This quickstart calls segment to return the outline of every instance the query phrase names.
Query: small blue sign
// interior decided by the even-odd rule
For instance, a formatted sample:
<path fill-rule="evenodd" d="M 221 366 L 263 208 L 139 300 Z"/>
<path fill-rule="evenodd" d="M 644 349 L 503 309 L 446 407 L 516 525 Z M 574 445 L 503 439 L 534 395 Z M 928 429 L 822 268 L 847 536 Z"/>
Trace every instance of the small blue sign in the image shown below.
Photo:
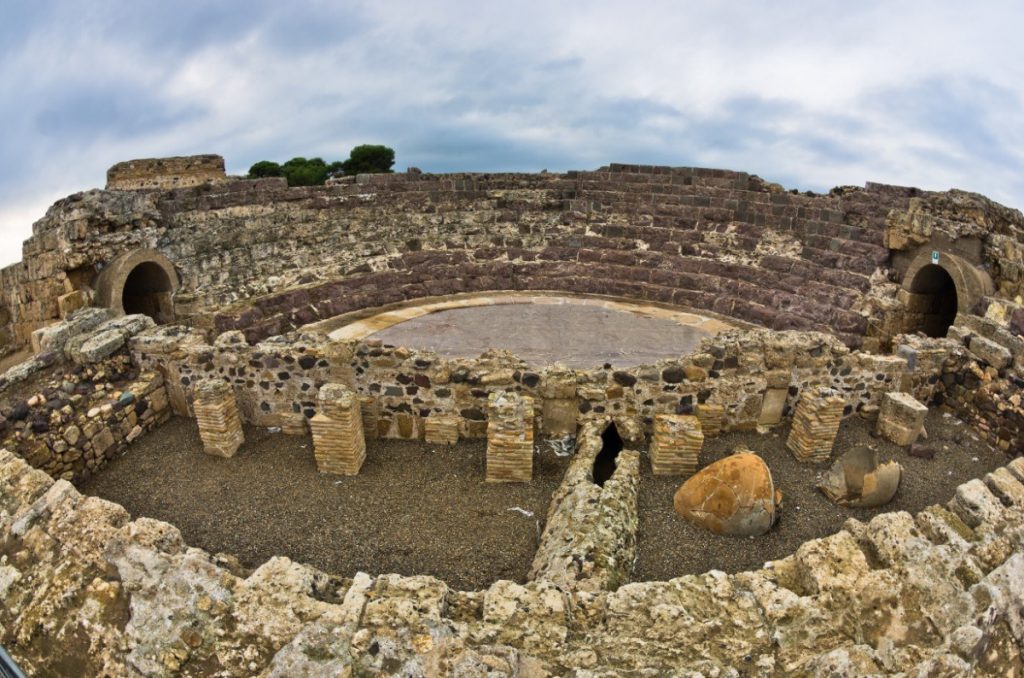
<path fill-rule="evenodd" d="M 931 256 L 931 263 L 936 265 L 939 263 L 940 259 L 940 252 L 938 251 L 932 251 Z"/>

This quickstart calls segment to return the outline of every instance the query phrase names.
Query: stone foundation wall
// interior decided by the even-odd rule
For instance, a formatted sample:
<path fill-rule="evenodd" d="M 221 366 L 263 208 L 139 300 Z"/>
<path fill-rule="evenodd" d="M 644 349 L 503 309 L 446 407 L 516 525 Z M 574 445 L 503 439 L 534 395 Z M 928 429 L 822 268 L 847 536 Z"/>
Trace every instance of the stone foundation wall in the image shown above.
<path fill-rule="evenodd" d="M 916 378 L 931 389 L 941 374 L 942 361 L 922 359 L 913 371 L 905 358 L 849 350 L 836 339 L 819 333 L 734 330 L 704 340 L 694 353 L 653 365 L 620 370 L 600 367 L 591 370 L 535 369 L 507 352 L 491 351 L 476 359 L 445 360 L 431 353 L 386 346 L 375 340 L 334 342 L 318 334 L 291 335 L 249 346 L 237 332 L 226 333 L 210 346 L 199 332 L 165 326 L 148 331 L 130 340 L 133 359 L 144 369 L 161 370 L 167 375 L 169 396 L 180 414 L 188 413 L 189 390 L 197 380 L 215 376 L 232 383 L 243 419 L 261 426 L 280 426 L 293 433 L 305 432 L 305 420 L 315 415 L 317 391 L 327 381 L 347 383 L 365 399 L 373 398 L 374 407 L 364 407 L 364 428 L 382 437 L 423 438 L 425 418 L 438 415 L 459 417 L 459 436 L 480 439 L 487 434 L 487 397 L 493 392 L 519 392 L 534 399 L 541 434 L 565 435 L 565 402 L 575 403 L 576 424 L 613 418 L 634 421 L 648 431 L 656 414 L 699 414 L 699 404 L 721 407 L 725 429 L 752 429 L 765 421 L 765 412 L 770 409 L 775 423 L 790 415 L 804 389 L 821 385 L 834 389 L 845 400 L 844 417 L 858 411 L 876 412 L 884 393 L 901 389 L 904 378 Z M 550 412 L 556 432 L 545 424 L 545 414 Z M 575 396 L 569 399 L 566 388 L 575 388 Z"/>
<path fill-rule="evenodd" d="M 154 372 L 137 373 L 124 354 L 89 368 L 81 368 L 58 375 L 26 400 L 15 400 L 0 418 L 0 445 L 21 455 L 29 464 L 46 472 L 55 478 L 76 481 L 98 471 L 109 460 L 138 438 L 166 421 L 171 414 L 162 375 Z"/>

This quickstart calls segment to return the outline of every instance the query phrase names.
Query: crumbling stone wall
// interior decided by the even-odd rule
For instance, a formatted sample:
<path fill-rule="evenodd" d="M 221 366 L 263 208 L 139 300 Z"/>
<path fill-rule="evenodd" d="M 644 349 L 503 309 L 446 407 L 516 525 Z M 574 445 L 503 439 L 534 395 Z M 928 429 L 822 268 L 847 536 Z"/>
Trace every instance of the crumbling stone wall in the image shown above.
<path fill-rule="evenodd" d="M 222 330 L 241 329 L 253 341 L 348 311 L 433 295 L 492 290 L 545 290 L 612 295 L 706 309 L 778 329 L 816 329 L 834 332 L 850 345 L 860 345 L 872 310 L 860 303 L 872 286 L 872 274 L 889 261 L 883 239 L 889 209 L 907 207 L 910 190 L 871 185 L 826 196 L 795 195 L 743 173 L 685 168 L 613 165 L 591 172 L 540 174 L 367 175 L 353 184 L 289 189 L 283 179 L 235 179 L 181 188 L 90 191 L 58 201 L 36 225 L 23 250 L 24 260 L 0 273 L 15 340 L 24 344 L 32 330 L 59 316 L 58 297 L 78 291 L 89 293 L 97 273 L 117 255 L 136 248 L 157 250 L 174 262 L 183 284 L 175 296 L 175 314 Z M 110 186 L 126 188 L 136 180 L 127 178 Z M 114 175 L 135 176 L 122 167 Z M 149 166 L 131 172 L 158 172 Z"/>
<path fill-rule="evenodd" d="M 691 672 L 724 676 L 743 666 L 752 675 L 1012 675 L 1022 669 L 1024 590 L 1024 462 L 1019 460 L 959 487 L 947 505 L 930 507 L 915 516 L 903 512 L 878 515 L 866 524 L 852 519 L 837 534 L 807 542 L 792 555 L 755 571 L 727 574 L 716 571 L 659 582 L 630 583 L 611 591 L 564 589 L 545 579 L 519 584 L 502 580 L 481 591 L 456 591 L 433 577 L 359 574 L 339 579 L 284 558 L 273 558 L 252 572 L 243 571 L 231 559 L 188 547 L 174 526 L 144 517 L 133 521 L 121 506 L 79 493 L 67 481 L 56 481 L 5 450 L 0 450 L 0 641 L 30 675 L 98 675 L 157 674 L 248 676 L 328 675 L 335 673 L 394 675 L 448 674 L 478 675 L 485 666 L 492 675 L 564 675 L 587 671 L 669 675 Z"/>
<path fill-rule="evenodd" d="M 209 182 L 226 180 L 224 159 L 217 155 L 192 156 L 134 160 L 119 163 L 108 169 L 106 190 L 171 189 L 197 186 Z"/>

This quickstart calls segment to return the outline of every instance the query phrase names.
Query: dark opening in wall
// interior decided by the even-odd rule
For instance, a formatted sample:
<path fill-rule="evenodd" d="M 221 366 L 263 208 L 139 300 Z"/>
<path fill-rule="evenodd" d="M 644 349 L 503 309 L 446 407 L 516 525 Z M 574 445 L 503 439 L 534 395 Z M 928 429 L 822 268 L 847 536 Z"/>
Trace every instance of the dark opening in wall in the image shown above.
<path fill-rule="evenodd" d="M 958 308 L 958 296 L 956 286 L 950 274 L 939 265 L 929 264 L 920 269 L 912 280 L 910 290 L 912 295 L 908 331 L 921 331 L 930 337 L 945 337 L 950 326 L 954 323 Z"/>
<path fill-rule="evenodd" d="M 610 423 L 602 434 L 603 447 L 595 459 L 592 474 L 594 483 L 599 486 L 603 486 L 605 482 L 612 476 L 616 468 L 617 456 L 623 448 L 623 442 L 614 423 Z"/>
<path fill-rule="evenodd" d="M 172 286 L 167 274 L 158 264 L 151 262 L 142 262 L 131 271 L 126 279 L 122 295 L 122 306 L 126 314 L 142 313 L 151 317 L 159 324 L 171 322 L 173 318 L 171 299 Z"/>

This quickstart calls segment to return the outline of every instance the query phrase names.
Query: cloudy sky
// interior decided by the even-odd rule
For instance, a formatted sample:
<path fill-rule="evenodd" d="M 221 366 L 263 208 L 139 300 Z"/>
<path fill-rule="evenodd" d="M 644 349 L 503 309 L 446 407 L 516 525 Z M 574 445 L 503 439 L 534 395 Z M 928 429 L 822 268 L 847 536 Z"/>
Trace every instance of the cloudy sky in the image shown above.
<path fill-rule="evenodd" d="M 0 265 L 20 259 L 20 244 L 51 202 L 72 192 L 103 185 L 108 166 L 125 159 L 212 152 L 225 156 L 230 173 L 243 173 L 256 160 L 308 156 L 342 159 L 359 143 L 384 143 L 396 149 L 398 170 L 413 165 L 427 171 L 592 169 L 611 161 L 720 167 L 748 171 L 805 191 L 876 180 L 938 190 L 955 187 L 979 191 L 1015 208 L 1024 206 L 1024 2 L 1008 1 L 836 1 L 714 2 L 709 0 L 546 2 L 425 1 L 135 0 L 0 0 Z"/>

